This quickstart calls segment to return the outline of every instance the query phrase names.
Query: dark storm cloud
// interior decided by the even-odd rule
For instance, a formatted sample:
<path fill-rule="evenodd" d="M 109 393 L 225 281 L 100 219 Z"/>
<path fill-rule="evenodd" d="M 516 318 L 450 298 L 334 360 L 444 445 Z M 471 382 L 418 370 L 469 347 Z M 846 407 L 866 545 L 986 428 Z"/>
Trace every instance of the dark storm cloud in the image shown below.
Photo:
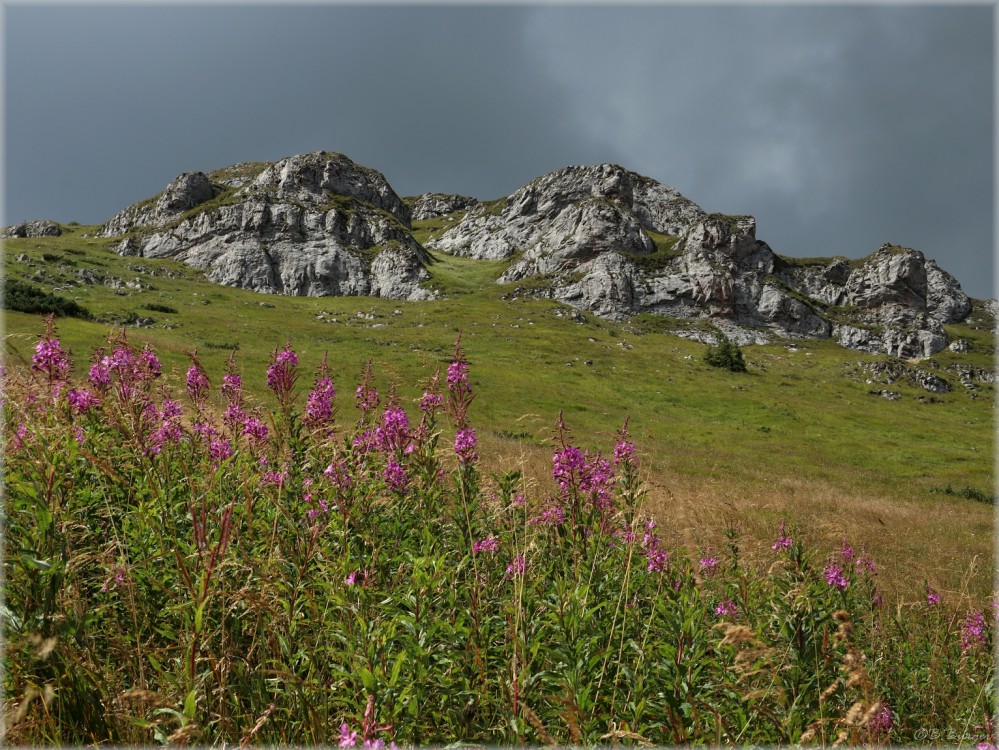
<path fill-rule="evenodd" d="M 993 8 L 989 6 L 634 6 L 628 7 L 506 6 L 334 6 L 106 7 L 8 6 L 4 12 L 6 221 L 42 217 L 97 223 L 137 199 L 156 193 L 177 173 L 322 149 L 334 149 L 383 172 L 401 195 L 437 189 L 489 198 L 507 194 L 529 180 L 562 165 L 615 161 L 674 186 L 708 210 L 757 215 L 759 236 L 785 255 L 865 255 L 886 241 L 915 246 L 951 270 L 974 297 L 993 296 Z"/>
<path fill-rule="evenodd" d="M 238 8 L 144 7 L 67 8 L 14 6 L 7 10 L 6 80 L 7 212 L 11 221 L 43 214 L 66 220 L 101 221 L 125 205 L 159 190 L 180 171 L 212 168 L 243 160 L 267 160 L 311 150 L 332 149 L 384 172 L 399 192 L 460 191 L 493 197 L 567 161 L 580 140 L 559 117 L 559 91 L 534 73 L 521 40 L 526 9 L 473 8 L 359 7 Z"/>
<path fill-rule="evenodd" d="M 532 36 L 544 45 L 549 74 L 568 88 L 575 122 L 588 123 L 592 136 L 613 138 L 619 160 L 681 190 L 708 210 L 757 215 L 759 236 L 780 252 L 793 256 L 866 255 L 885 241 L 916 247 L 956 274 L 972 295 L 993 296 L 993 9 L 989 7 L 880 7 L 787 7 L 586 9 L 572 14 L 558 7 L 544 10 L 533 18 Z"/>

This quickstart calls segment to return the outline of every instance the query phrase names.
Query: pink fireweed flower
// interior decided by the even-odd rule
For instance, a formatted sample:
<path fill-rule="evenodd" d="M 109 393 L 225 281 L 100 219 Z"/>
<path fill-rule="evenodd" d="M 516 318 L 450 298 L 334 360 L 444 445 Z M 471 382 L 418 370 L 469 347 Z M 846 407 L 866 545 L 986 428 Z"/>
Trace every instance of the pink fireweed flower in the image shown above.
<path fill-rule="evenodd" d="M 247 418 L 247 414 L 242 408 L 238 401 L 229 401 L 223 416 L 223 421 L 229 429 L 235 431 L 237 427 L 241 427 L 245 422 Z"/>
<path fill-rule="evenodd" d="M 634 464 L 635 445 L 630 442 L 621 441 L 616 444 L 614 450 L 614 465 L 619 466 L 623 464 Z"/>
<path fill-rule="evenodd" d="M 647 524 L 644 532 L 641 546 L 647 562 L 647 572 L 651 573 L 656 572 L 665 572 L 669 567 L 670 557 L 666 550 L 661 546 L 661 541 L 657 534 L 652 530 L 655 528 L 655 522 L 651 519 Z"/>
<path fill-rule="evenodd" d="M 156 430 L 150 434 L 150 444 L 147 450 L 147 455 L 157 455 L 161 452 L 163 445 L 168 443 L 179 444 L 183 435 L 179 420 L 182 413 L 180 406 L 175 402 L 169 399 L 164 402 L 163 408 L 155 415 L 159 424 Z"/>
<path fill-rule="evenodd" d="M 647 564 L 646 568 L 648 573 L 657 572 L 664 572 L 669 569 L 670 557 L 668 553 L 665 549 L 658 547 L 650 547 L 643 550 L 646 557 Z"/>
<path fill-rule="evenodd" d="M 849 563 L 854 557 L 854 549 L 849 543 L 845 542 L 842 546 L 839 551 L 840 556 L 844 562 Z"/>
<path fill-rule="evenodd" d="M 474 555 L 484 551 L 495 552 L 498 550 L 499 546 L 498 540 L 491 535 L 475 542 L 474 542 L 472 551 Z"/>
<path fill-rule="evenodd" d="M 26 424 L 22 422 L 19 425 L 11 438 L 11 449 L 15 451 L 22 449 L 27 442 L 31 442 L 28 435 L 28 428 Z"/>
<path fill-rule="evenodd" d="M 56 339 L 47 337 L 40 340 L 36 347 L 35 353 L 32 358 L 32 370 L 40 372 L 46 376 L 50 382 L 66 380 L 70 367 L 69 360 L 63 351 L 60 342 Z"/>
<path fill-rule="evenodd" d="M 738 613 L 738 609 L 734 602 L 730 599 L 719 604 L 714 611 L 717 616 L 736 616 Z"/>
<path fill-rule="evenodd" d="M 378 444 L 375 435 L 375 430 L 370 428 L 361 432 L 354 437 L 352 441 L 353 448 L 360 454 L 364 454 L 378 449 Z"/>
<path fill-rule="evenodd" d="M 374 387 L 367 387 L 363 385 L 359 385 L 355 392 L 355 406 L 365 413 L 374 409 L 380 404 L 380 397 L 377 391 Z"/>
<path fill-rule="evenodd" d="M 983 612 L 979 610 L 973 610 L 968 613 L 963 624 L 961 634 L 961 643 L 962 651 L 967 652 L 980 645 L 985 645 L 987 640 L 985 618 Z"/>
<path fill-rule="evenodd" d="M 788 549 L 792 546 L 792 540 L 786 533 L 786 522 L 782 519 L 779 529 L 777 538 L 771 545 L 772 549 L 779 552 Z"/>
<path fill-rule="evenodd" d="M 565 522 L 565 513 L 562 507 L 555 505 L 551 505 L 537 516 L 529 521 L 529 525 L 562 526 Z"/>
<path fill-rule="evenodd" d="M 85 441 L 85 433 L 82 427 L 78 425 L 73 425 L 72 432 L 74 439 L 78 445 L 82 446 Z"/>
<path fill-rule="evenodd" d="M 357 584 L 362 578 L 362 574 L 360 570 L 355 570 L 348 574 L 345 579 L 345 585 L 349 586 L 353 586 Z"/>
<path fill-rule="evenodd" d="M 247 437 L 252 444 L 258 447 L 267 441 L 269 433 L 268 426 L 256 416 L 249 416 L 245 418 L 242 427 L 242 434 Z"/>
<path fill-rule="evenodd" d="M 507 580 L 517 577 L 522 577 L 526 571 L 526 558 L 522 553 L 513 558 L 512 562 L 507 566 L 505 576 Z"/>
<path fill-rule="evenodd" d="M 209 389 L 209 382 L 203 370 L 196 364 L 192 364 L 189 368 L 186 375 L 186 383 L 187 391 L 191 399 L 196 403 L 201 404 L 206 396 Z"/>
<path fill-rule="evenodd" d="M 352 480 L 347 463 L 339 459 L 335 459 L 323 472 L 324 477 L 338 489 L 342 491 L 347 489 L 352 485 Z"/>
<path fill-rule="evenodd" d="M 340 727 L 340 734 L 339 747 L 342 748 L 355 747 L 357 740 L 357 731 L 350 732 L 347 723 L 342 723 Z M 352 581 L 347 585 L 352 585 L 354 581 Z M 351 575 L 356 575 L 352 573 Z"/>
<path fill-rule="evenodd" d="M 312 425 L 325 425 L 333 420 L 334 410 L 333 403 L 336 393 L 333 381 L 329 376 L 318 379 L 308 397 L 305 416 L 306 422 Z"/>
<path fill-rule="evenodd" d="M 589 456 L 574 446 L 566 445 L 554 454 L 552 475 L 558 484 L 561 497 L 568 499 L 576 492 L 589 499 L 597 508 L 608 508 L 611 504 L 611 490 L 614 474 L 610 463 L 599 456 Z"/>
<path fill-rule="evenodd" d="M 460 428 L 465 426 L 469 407 L 474 397 L 468 379 L 468 365 L 465 361 L 460 342 L 460 332 L 455 344 L 453 359 L 448 368 L 446 383 L 448 390 L 447 410 L 455 426 Z"/>
<path fill-rule="evenodd" d="M 393 458 L 391 458 L 383 473 L 383 477 L 391 491 L 400 493 L 404 491 L 408 485 L 409 479 L 404 468 Z"/>
<path fill-rule="evenodd" d="M 303 498 L 306 503 L 314 505 L 314 507 L 309 509 L 306 514 L 308 519 L 313 522 L 320 515 L 325 516 L 329 516 L 329 507 L 325 499 L 321 498 L 316 498 L 310 491 L 304 494 Z"/>
<path fill-rule="evenodd" d="M 101 588 L 101 592 L 106 592 L 115 585 L 125 584 L 127 580 L 127 571 L 125 567 L 118 565 L 111 571 L 111 575 L 106 579 Z"/>
<path fill-rule="evenodd" d="M 583 453 L 580 449 L 570 445 L 563 448 L 555 453 L 553 460 L 552 476 L 556 481 L 563 496 L 568 495 L 585 465 L 585 458 Z"/>
<path fill-rule="evenodd" d="M 289 342 L 281 352 L 273 351 L 271 357 L 271 362 L 267 368 L 266 377 L 267 386 L 276 394 L 281 402 L 285 404 L 293 389 L 297 376 L 294 370 L 298 363 L 298 356 L 290 347 Z"/>
<path fill-rule="evenodd" d="M 110 389 L 112 381 L 111 378 L 111 371 L 108 365 L 108 358 L 103 356 L 102 360 L 91 365 L 88 378 L 91 385 L 100 392 L 103 393 Z"/>
<path fill-rule="evenodd" d="M 209 442 L 209 454 L 216 464 L 220 463 L 229 458 L 233 455 L 233 451 L 229 441 L 223 438 L 215 438 Z"/>
<path fill-rule="evenodd" d="M 158 358 L 147 343 L 139 356 L 136 365 L 136 374 L 139 380 L 149 380 L 157 378 L 161 376 L 162 370 L 161 364 Z"/>
<path fill-rule="evenodd" d="M 261 482 L 266 485 L 269 484 L 278 486 L 279 488 L 283 487 L 289 478 L 288 470 L 283 470 L 279 472 L 261 472 Z"/>
<path fill-rule="evenodd" d="M 877 713 L 870 719 L 866 725 L 869 733 L 873 735 L 883 735 L 888 733 L 894 726 L 894 715 L 891 709 L 883 703 Z"/>
<path fill-rule="evenodd" d="M 719 562 L 717 558 L 713 556 L 702 556 L 699 560 L 699 564 L 701 572 L 708 576 L 715 572 L 719 565 Z"/>
<path fill-rule="evenodd" d="M 856 572 L 860 573 L 864 573 L 864 572 L 872 574 L 876 572 L 876 566 L 873 559 L 869 553 L 865 552 L 855 559 L 854 564 Z"/>
<path fill-rule="evenodd" d="M 391 406 L 383 413 L 382 424 L 376 428 L 374 438 L 377 449 L 387 453 L 392 451 L 404 449 L 409 441 L 410 435 L 410 424 L 406 412 L 398 406 Z"/>
<path fill-rule="evenodd" d="M 468 365 L 463 361 L 453 361 L 449 366 L 446 381 L 449 391 L 456 394 L 465 394 L 471 392 L 471 388 L 468 382 Z"/>
<path fill-rule="evenodd" d="M 626 418 L 624 423 L 618 433 L 618 441 L 615 445 L 614 452 L 614 465 L 617 466 L 625 465 L 634 469 L 636 463 L 635 458 L 635 445 L 631 441 L 628 429 L 629 418 Z"/>
<path fill-rule="evenodd" d="M 850 582 L 849 578 L 844 572 L 840 565 L 834 562 L 830 562 L 826 564 L 823 572 L 828 585 L 832 586 L 842 591 L 846 589 Z"/>
<path fill-rule="evenodd" d="M 475 449 L 477 442 L 477 437 L 475 431 L 470 428 L 464 428 L 457 431 L 455 439 L 454 449 L 460 463 L 465 464 L 471 463 L 477 461 L 477 455 Z"/>
<path fill-rule="evenodd" d="M 237 373 L 228 373 L 223 376 L 223 380 L 220 389 L 222 395 L 231 402 L 239 401 L 242 395 L 242 377 Z"/>
<path fill-rule="evenodd" d="M 86 412 L 100 404 L 99 400 L 90 390 L 71 388 L 67 394 L 67 401 L 75 413 L 82 413 Z"/>
<path fill-rule="evenodd" d="M 429 391 L 425 391 L 419 403 L 419 407 L 422 412 L 431 414 L 437 410 L 443 403 L 443 397 L 440 395 Z"/>

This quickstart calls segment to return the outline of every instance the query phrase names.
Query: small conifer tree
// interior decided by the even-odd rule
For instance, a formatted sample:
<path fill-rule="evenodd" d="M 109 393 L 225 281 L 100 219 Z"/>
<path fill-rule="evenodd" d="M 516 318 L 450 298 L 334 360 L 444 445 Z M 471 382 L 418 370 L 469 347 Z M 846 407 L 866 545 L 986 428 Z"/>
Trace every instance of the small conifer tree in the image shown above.
<path fill-rule="evenodd" d="M 726 369 L 732 372 L 747 372 L 747 367 L 744 360 L 743 354 L 739 346 L 729 340 L 720 330 L 716 334 L 718 342 L 715 346 L 709 347 L 704 356 L 705 362 L 712 366 Z"/>

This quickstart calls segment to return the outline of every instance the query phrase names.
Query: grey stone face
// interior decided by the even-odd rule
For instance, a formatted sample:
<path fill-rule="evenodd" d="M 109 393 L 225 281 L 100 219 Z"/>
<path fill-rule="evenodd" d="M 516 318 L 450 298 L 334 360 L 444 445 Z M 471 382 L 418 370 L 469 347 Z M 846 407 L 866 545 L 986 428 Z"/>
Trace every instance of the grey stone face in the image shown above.
<path fill-rule="evenodd" d="M 262 167 L 255 177 L 236 178 L 214 185 L 204 173 L 186 173 L 173 180 L 158 198 L 127 208 L 103 226 L 98 236 L 113 237 L 134 231 L 117 246 L 122 255 L 175 258 L 204 271 L 210 280 L 259 292 L 308 296 L 371 295 L 401 299 L 423 299 L 432 295 L 419 285 L 429 277 L 424 267 L 427 255 L 410 233 L 410 211 L 379 172 L 356 165 L 342 154 L 322 152 L 294 156 Z M 207 203 L 220 196 L 217 206 Z"/>
<path fill-rule="evenodd" d="M 415 300 L 434 296 L 426 287 L 428 256 L 411 233 L 411 221 L 453 214 L 453 225 L 426 245 L 432 250 L 480 259 L 512 259 L 499 284 L 544 277 L 548 296 L 611 320 L 621 320 L 643 312 L 684 319 L 707 319 L 737 342 L 765 341 L 777 337 L 832 338 L 845 347 L 910 359 L 930 356 L 949 344 L 943 325 L 964 320 L 973 307 L 954 278 L 916 250 L 886 244 L 861 261 L 842 258 L 803 262 L 780 258 L 759 238 L 754 217 L 709 214 L 673 188 L 613 164 L 568 167 L 532 180 L 508 197 L 486 203 L 466 196 L 430 193 L 417 197 L 408 208 L 381 174 L 336 153 L 316 152 L 262 165 L 236 165 L 221 171 L 218 182 L 200 172 L 180 174 L 158 197 L 127 208 L 101 228 L 100 236 L 122 238 L 117 251 L 127 255 L 176 258 L 204 271 L 211 280 L 261 292 L 315 296 L 366 295 Z"/>

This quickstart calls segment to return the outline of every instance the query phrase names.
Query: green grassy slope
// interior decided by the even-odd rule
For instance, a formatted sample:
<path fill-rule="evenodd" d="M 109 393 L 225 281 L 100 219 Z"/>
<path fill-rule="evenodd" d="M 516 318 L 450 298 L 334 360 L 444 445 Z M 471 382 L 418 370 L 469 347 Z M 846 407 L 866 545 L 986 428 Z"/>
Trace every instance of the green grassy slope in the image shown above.
<path fill-rule="evenodd" d="M 993 495 L 994 388 L 983 384 L 973 397 L 945 367 L 958 363 L 992 369 L 995 342 L 987 329 L 964 324 L 949 327 L 951 337 L 969 340 L 972 351 L 960 355 L 946 350 L 918 366 L 938 373 L 952 384 L 952 393 L 937 396 L 900 381 L 890 386 L 867 383 L 855 364 L 890 359 L 848 350 L 828 341 L 802 341 L 743 347 L 750 373 L 741 375 L 711 368 L 703 362 L 704 345 L 670 335 L 671 321 L 642 316 L 628 323 L 610 323 L 585 314 L 581 323 L 551 300 L 521 296 L 511 299 L 512 287 L 495 284 L 507 262 L 485 262 L 434 254 L 431 284 L 444 298 L 428 302 L 404 302 L 367 298 L 298 298 L 263 295 L 210 284 L 197 272 L 173 261 L 121 257 L 112 252 L 113 242 L 84 237 L 90 227 L 66 227 L 62 237 L 5 241 L 5 274 L 77 301 L 97 316 L 94 322 L 60 317 L 57 331 L 83 371 L 91 350 L 128 321 L 151 317 L 151 327 L 126 326 L 130 340 L 151 343 L 160 352 L 166 372 L 179 388 L 193 349 L 217 382 L 232 348 L 259 403 L 267 403 L 264 373 L 269 352 L 289 339 L 298 351 L 304 374 L 316 368 L 326 350 L 338 386 L 341 418 L 353 420 L 352 394 L 365 360 L 372 358 L 381 390 L 393 384 L 408 405 L 422 393 L 420 383 L 446 364 L 459 329 L 472 367 L 474 421 L 506 456 L 540 451 L 561 409 L 581 445 L 607 449 L 623 419 L 630 416 L 632 433 L 645 452 L 645 466 L 675 493 L 715 487 L 717 496 L 758 498 L 755 508 L 775 497 L 801 496 L 801 483 L 857 498 L 876 495 L 920 508 L 944 508 L 987 529 L 992 508 L 967 496 Z M 43 325 L 41 316 L 7 312 L 4 319 L 8 366 L 29 357 Z M 96 275 L 141 282 L 142 289 L 71 283 L 86 269 Z M 414 223 L 418 238 L 440 227 L 440 220 Z M 868 392 L 882 387 L 900 392 L 903 398 L 894 402 Z M 171 307 L 176 313 L 150 310 L 149 306 Z"/>

